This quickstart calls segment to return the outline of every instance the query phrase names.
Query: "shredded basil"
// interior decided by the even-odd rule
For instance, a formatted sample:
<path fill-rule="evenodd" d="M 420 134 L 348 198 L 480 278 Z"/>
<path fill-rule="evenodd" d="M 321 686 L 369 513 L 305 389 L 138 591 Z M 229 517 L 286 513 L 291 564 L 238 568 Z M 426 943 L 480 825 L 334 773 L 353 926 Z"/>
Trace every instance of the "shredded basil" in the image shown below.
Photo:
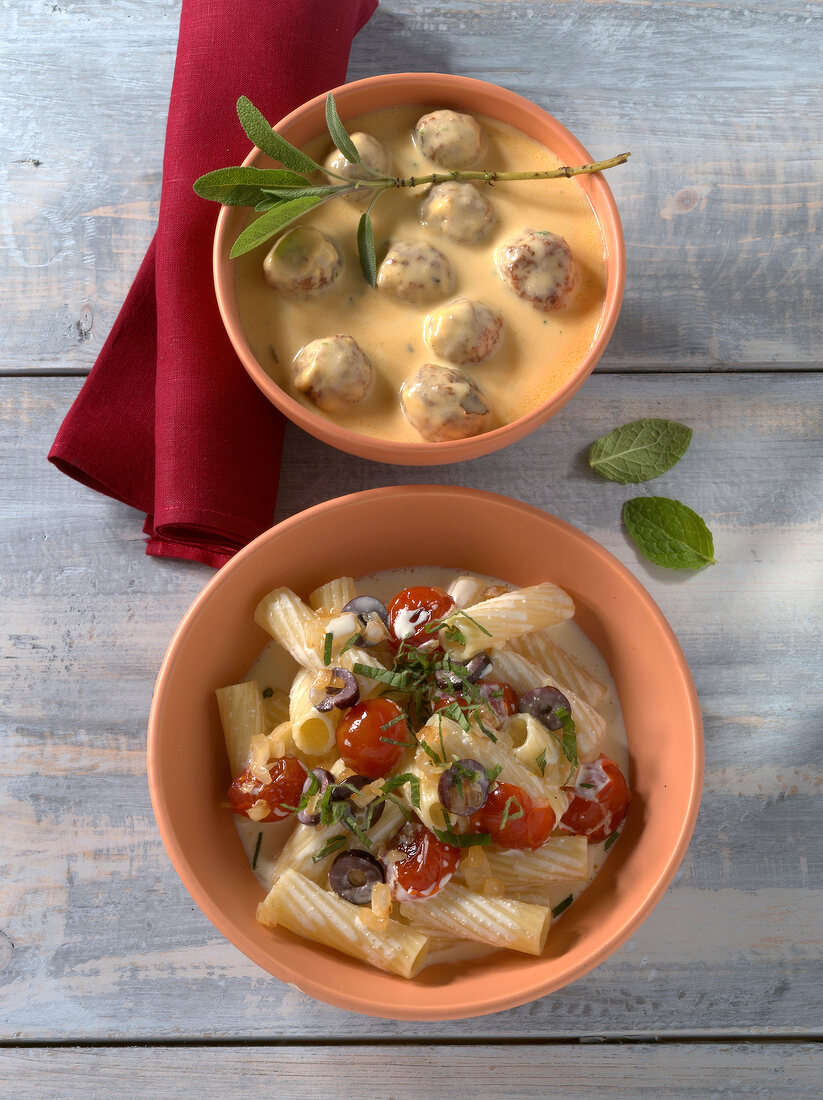
<path fill-rule="evenodd" d="M 552 910 L 552 917 L 555 918 L 562 914 L 573 902 L 573 895 L 569 895 L 556 906 Z"/>

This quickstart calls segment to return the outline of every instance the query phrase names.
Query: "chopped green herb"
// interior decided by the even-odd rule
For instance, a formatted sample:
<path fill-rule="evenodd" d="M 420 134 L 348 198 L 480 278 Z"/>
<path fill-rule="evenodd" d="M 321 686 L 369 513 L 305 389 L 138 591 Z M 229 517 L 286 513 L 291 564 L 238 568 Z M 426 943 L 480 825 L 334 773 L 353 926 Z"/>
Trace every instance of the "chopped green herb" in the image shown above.
<path fill-rule="evenodd" d="M 435 764 L 441 766 L 445 765 L 446 761 L 445 756 L 441 759 L 436 752 L 425 740 L 421 740 L 418 744 Z"/>
<path fill-rule="evenodd" d="M 347 837 L 343 834 L 337 834 L 329 839 L 311 858 L 314 863 L 320 862 L 321 860 L 347 846 Z"/>
<path fill-rule="evenodd" d="M 360 638 L 360 634 L 354 634 L 347 640 L 339 652 L 339 656 L 341 656 L 358 644 Z"/>
<path fill-rule="evenodd" d="M 405 748 L 409 747 L 410 742 L 397 740 L 392 738 L 380 735 L 379 740 L 384 743 L 402 747 Z"/>
<path fill-rule="evenodd" d="M 401 713 L 384 724 L 380 727 L 382 732 L 388 729 L 401 722 L 406 720 L 406 715 L 403 713 Z"/>
<path fill-rule="evenodd" d="M 578 786 L 582 789 L 595 789 L 595 784 L 587 783 L 579 783 Z"/>
<path fill-rule="evenodd" d="M 490 783 L 494 782 L 502 772 L 502 765 L 496 765 L 495 767 L 486 770 L 486 776 L 489 782 Z"/>
<path fill-rule="evenodd" d="M 486 833 L 470 834 L 456 834 L 450 830 L 441 830 L 434 828 L 433 831 L 436 837 L 442 841 L 458 848 L 466 848 L 474 846 L 488 846 L 492 844 L 492 840 L 490 834 Z"/>
<path fill-rule="evenodd" d="M 259 831 L 252 863 L 251 867 L 253 871 L 256 869 L 263 835 L 262 831 L 260 833 Z"/>
<path fill-rule="evenodd" d="M 411 773 L 404 773 L 386 780 L 383 786 L 383 792 L 387 795 L 391 792 L 408 783 L 410 800 L 415 808 L 420 808 L 420 790 L 421 790 L 419 777 Z"/>
<path fill-rule="evenodd" d="M 552 917 L 556 918 L 564 912 L 573 902 L 573 895 L 569 895 L 556 906 L 552 910 Z"/>
<path fill-rule="evenodd" d="M 325 666 L 329 666 L 331 661 L 332 655 L 333 637 L 332 633 L 327 632 L 324 637 L 323 661 Z"/>
<path fill-rule="evenodd" d="M 507 800 L 499 828 L 502 832 L 509 820 L 516 820 L 524 816 L 524 812 L 521 805 L 514 796 L 510 796 Z M 512 806 L 516 807 L 516 810 L 512 810 Z"/>
<path fill-rule="evenodd" d="M 406 690 L 409 680 L 409 674 L 405 671 L 400 673 L 379 667 L 370 666 L 359 663 L 355 663 L 352 670 L 354 674 L 363 676 L 386 684 L 401 691 Z"/>
<path fill-rule="evenodd" d="M 615 830 L 610 835 L 605 841 L 604 850 L 608 852 L 618 838 L 619 836 L 619 831 Z"/>
<path fill-rule="evenodd" d="M 273 688 L 267 687 L 262 691 L 262 695 L 263 699 L 272 697 L 273 693 Z"/>
<path fill-rule="evenodd" d="M 540 772 L 541 777 L 545 777 L 546 763 L 546 751 L 545 749 L 536 757 L 536 764 Z"/>

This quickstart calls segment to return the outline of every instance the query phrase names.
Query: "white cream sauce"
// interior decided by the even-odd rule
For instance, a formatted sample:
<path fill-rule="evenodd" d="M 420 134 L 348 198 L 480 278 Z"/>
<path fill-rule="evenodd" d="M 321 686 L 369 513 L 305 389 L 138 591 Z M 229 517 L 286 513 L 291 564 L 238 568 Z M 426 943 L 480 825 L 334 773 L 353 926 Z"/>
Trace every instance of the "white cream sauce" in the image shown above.
<path fill-rule="evenodd" d="M 551 630 L 553 640 L 592 675 L 606 685 L 606 691 L 597 708 L 606 720 L 606 731 L 597 749 L 615 761 L 631 787 L 627 736 L 615 685 L 604 658 L 572 618 Z M 292 819 L 269 823 L 256 823 L 241 815 L 235 815 L 235 822 L 251 867 L 260 837 L 255 874 L 262 887 L 268 892 L 272 884 L 274 863 L 294 825 Z M 404 588 L 419 585 L 434 585 L 446 590 L 453 581 L 466 574 L 465 570 L 436 567 L 414 567 L 405 569 L 389 570 L 365 576 L 357 581 L 358 592 L 375 596 L 385 603 Z M 270 687 L 287 691 L 297 669 L 295 661 L 272 641 L 266 646 L 248 672 L 247 680 L 256 680 L 262 689 Z M 588 845 L 588 871 L 586 881 L 548 884 L 541 892 L 520 893 L 521 900 L 530 900 L 554 908 L 570 895 L 577 898 L 595 877 L 606 859 L 605 842 Z M 493 953 L 496 949 L 477 944 L 439 949 L 435 943 L 427 964 L 460 961 Z M 500 584 L 500 579 L 482 578 L 491 585 Z"/>
<path fill-rule="evenodd" d="M 493 409 L 488 429 L 513 421 L 543 402 L 568 381 L 594 341 L 600 326 L 605 292 L 605 254 L 601 230 L 588 199 L 575 179 L 478 185 L 493 205 L 497 219 L 489 234 L 473 245 L 457 242 L 420 224 L 420 210 L 426 191 L 394 190 L 383 195 L 372 212 L 378 260 L 398 241 L 432 244 L 447 260 L 452 276 L 451 292 L 431 301 L 413 302 L 367 286 L 359 266 L 355 234 L 362 207 L 337 198 L 313 210 L 302 220 L 331 237 L 344 257 L 343 272 L 332 288 L 310 299 L 289 298 L 268 286 L 262 273 L 268 244 L 236 260 L 237 299 L 241 321 L 255 356 L 272 377 L 291 397 L 341 426 L 373 437 L 418 442 L 421 438 L 404 417 L 397 397 L 402 381 L 427 362 L 441 362 L 423 338 L 427 313 L 461 296 L 482 302 L 504 317 L 504 334 L 495 352 L 482 362 L 463 369 L 475 380 Z M 566 239 L 576 260 L 577 280 L 568 306 L 545 314 L 517 296 L 501 279 L 495 267 L 494 251 L 528 227 L 550 231 Z M 323 412 L 294 387 L 292 363 L 299 349 L 313 340 L 341 333 L 354 338 L 373 364 L 377 381 L 367 399 L 346 411 Z M 379 110 L 350 121 L 349 128 L 371 133 L 391 149 L 394 174 L 412 177 L 443 170 L 424 157 L 411 139 L 412 128 L 426 108 L 400 107 Z M 478 167 L 500 171 L 543 170 L 559 166 L 560 160 L 537 142 L 507 124 L 480 115 L 488 147 Z M 327 137 L 309 144 L 308 151 L 321 163 L 330 145 Z"/>

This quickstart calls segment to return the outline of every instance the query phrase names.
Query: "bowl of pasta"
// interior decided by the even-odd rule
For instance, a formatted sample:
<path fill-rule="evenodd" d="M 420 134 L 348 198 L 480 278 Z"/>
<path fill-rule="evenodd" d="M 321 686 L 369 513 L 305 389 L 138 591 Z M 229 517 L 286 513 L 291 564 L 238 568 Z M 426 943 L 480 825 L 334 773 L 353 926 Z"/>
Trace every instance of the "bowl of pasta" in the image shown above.
<path fill-rule="evenodd" d="M 692 678 L 673 632 L 647 592 L 617 560 L 582 532 L 528 504 L 484 492 L 440 485 L 370 490 L 326 502 L 288 519 L 245 548 L 211 580 L 184 618 L 169 647 L 158 678 L 149 724 L 148 769 L 152 800 L 162 838 L 180 877 L 203 912 L 234 945 L 275 977 L 325 1002 L 364 1014 L 401 1019 L 455 1019 L 509 1009 L 559 989 L 601 963 L 638 927 L 665 891 L 685 853 L 697 814 L 702 778 L 702 723 Z"/>

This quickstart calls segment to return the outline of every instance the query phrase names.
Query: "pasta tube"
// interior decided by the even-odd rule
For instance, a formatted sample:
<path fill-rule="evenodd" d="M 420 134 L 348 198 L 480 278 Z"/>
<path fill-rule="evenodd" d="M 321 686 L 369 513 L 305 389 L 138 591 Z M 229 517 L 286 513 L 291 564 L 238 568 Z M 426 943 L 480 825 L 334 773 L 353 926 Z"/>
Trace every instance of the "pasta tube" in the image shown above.
<path fill-rule="evenodd" d="M 357 595 L 357 591 L 354 581 L 351 577 L 341 577 L 328 582 L 309 594 L 309 605 L 316 611 L 321 611 L 330 615 L 339 615 L 345 605 Z"/>
<path fill-rule="evenodd" d="M 233 777 L 239 774 L 249 760 L 252 737 L 264 734 L 266 727 L 264 716 L 264 701 L 258 684 L 255 680 L 248 682 L 217 689 L 216 694 L 229 761 Z"/>
<path fill-rule="evenodd" d="M 445 646 L 457 659 L 465 659 L 490 647 L 498 647 L 519 636 L 559 623 L 574 615 L 574 604 L 569 594 L 549 581 L 538 585 L 507 592 L 466 608 L 465 612 L 457 611 L 447 618 L 445 627 L 441 634 Z M 449 638 L 449 627 L 458 628 L 459 636 Z"/>
<path fill-rule="evenodd" d="M 425 963 L 428 947 L 428 937 L 392 919 L 377 933 L 357 918 L 358 909 L 334 894 L 323 889 L 294 870 L 289 868 L 277 879 L 267 897 L 257 907 L 257 920 L 270 927 L 282 926 L 297 935 L 332 948 L 384 970 L 407 978 L 415 976 Z"/>
<path fill-rule="evenodd" d="M 492 875 L 511 890 L 520 890 L 541 886 L 545 883 L 576 881 L 585 881 L 588 874 L 588 842 L 585 836 L 554 837 L 535 850 L 509 850 L 502 852 L 489 847 L 485 852 Z"/>
<path fill-rule="evenodd" d="M 551 921 L 551 912 L 548 908 L 506 898 L 497 898 L 476 894 L 452 881 L 431 897 L 423 900 L 404 902 L 401 906 L 401 914 L 413 928 L 436 932 L 440 935 L 455 936 L 539 956 L 544 947 Z"/>
<path fill-rule="evenodd" d="M 571 716 L 574 722 L 579 754 L 583 757 L 589 756 L 597 746 L 605 733 L 606 721 L 597 711 L 570 689 L 564 685 L 555 681 L 529 659 L 509 650 L 493 650 L 491 654 L 496 676 L 510 683 L 519 694 L 533 688 L 550 684 L 558 688 L 568 698 L 571 708 Z"/>
<path fill-rule="evenodd" d="M 538 631 L 511 640 L 511 650 L 527 658 L 542 669 L 551 681 L 564 684 L 589 705 L 595 706 L 599 703 L 606 691 L 606 686 L 580 665 L 573 657 L 554 642 L 548 631 Z"/>
<path fill-rule="evenodd" d="M 335 731 L 340 712 L 334 709 L 328 712 L 320 712 L 313 705 L 310 698 L 310 693 L 316 674 L 312 669 L 300 669 L 292 683 L 289 696 L 289 712 L 291 724 L 291 735 L 296 748 L 311 756 L 319 756 L 329 752 L 336 742 Z"/>

